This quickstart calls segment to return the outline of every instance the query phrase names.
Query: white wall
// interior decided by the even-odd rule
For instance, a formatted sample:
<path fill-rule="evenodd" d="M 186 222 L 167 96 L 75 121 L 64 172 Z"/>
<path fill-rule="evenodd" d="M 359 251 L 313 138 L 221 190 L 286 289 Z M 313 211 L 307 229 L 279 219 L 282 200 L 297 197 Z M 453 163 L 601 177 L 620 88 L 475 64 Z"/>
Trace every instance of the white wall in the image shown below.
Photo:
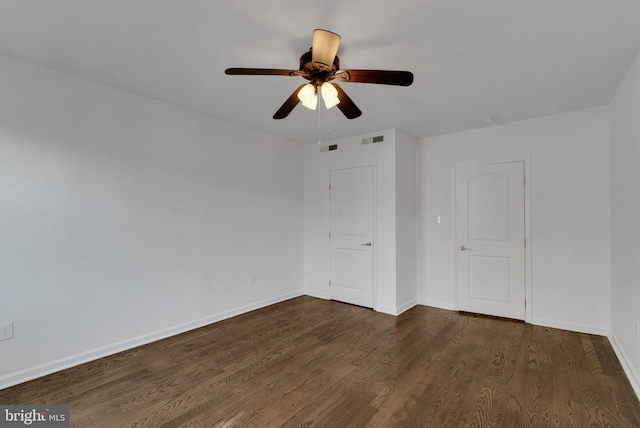
<path fill-rule="evenodd" d="M 331 170 L 369 165 L 374 165 L 376 207 L 374 233 L 374 257 L 375 263 L 374 286 L 374 310 L 388 314 L 397 315 L 417 304 L 415 265 L 415 139 L 401 132 L 394 129 L 323 143 L 323 146 L 337 144 L 339 150 L 320 152 L 318 145 L 309 145 L 304 148 L 305 200 L 305 294 L 327 299 L 331 296 L 329 289 L 330 269 L 330 245 L 328 234 L 330 228 L 328 184 Z M 384 143 L 361 145 L 362 138 L 384 135 Z"/>
<path fill-rule="evenodd" d="M 640 321 L 640 55 L 639 53 L 617 90 L 610 105 L 611 125 L 611 187 L 612 271 L 612 312 L 611 341 L 625 367 L 636 393 L 640 398 L 640 339 L 635 330 L 636 326 Z"/>
<path fill-rule="evenodd" d="M 455 255 L 454 204 L 454 166 L 460 163 L 511 160 L 524 160 L 530 165 L 529 180 L 531 205 L 528 209 L 531 234 L 529 246 L 531 264 L 530 268 L 531 322 L 565 329 L 607 335 L 610 327 L 610 276 L 609 135 L 607 106 L 489 127 L 421 140 L 418 146 L 418 295 L 420 303 L 450 309 L 455 307 L 454 259 Z M 441 225 L 436 222 L 438 214 L 442 220 Z"/>
<path fill-rule="evenodd" d="M 328 187 L 331 170 L 369 165 L 374 165 L 374 192 L 377 205 L 374 221 L 374 258 L 375 262 L 374 287 L 374 309 L 387 313 L 396 313 L 396 274 L 395 257 L 396 253 L 395 170 L 395 130 L 388 130 L 367 135 L 327 142 L 322 145 L 338 144 L 338 150 L 321 152 L 318 145 L 306 145 L 304 152 L 305 248 L 305 293 L 314 296 L 326 299 L 330 298 L 329 282 L 330 276 L 330 245 L 328 234 L 330 228 L 329 205 L 329 191 Z M 377 135 L 384 135 L 384 143 L 361 145 L 362 138 Z"/>
<path fill-rule="evenodd" d="M 15 339 L 0 342 L 0 388 L 23 380 L 301 294 L 303 288 L 303 149 L 298 144 L 223 122 L 162 103 L 0 56 L 0 322 L 14 321 Z M 250 274 L 257 274 L 257 284 L 250 285 Z"/>
<path fill-rule="evenodd" d="M 396 303 L 398 314 L 417 305 L 416 251 L 416 146 L 415 139 L 401 132 L 396 130 L 396 218 L 397 253 L 396 258 Z"/>
<path fill-rule="evenodd" d="M 640 194 L 638 189 L 640 156 L 640 61 L 637 57 L 611 103 L 611 148 L 609 153 L 609 107 L 583 110 L 420 140 L 415 151 L 413 139 L 395 130 L 384 131 L 386 143 L 362 146 L 359 139 L 379 133 L 331 142 L 341 144 L 338 152 L 319 153 L 316 145 L 306 147 L 148 99 L 0 56 L 0 322 L 14 321 L 16 338 L 0 343 L 0 387 L 208 323 L 303 293 L 325 298 L 329 297 L 328 174 L 333 169 L 373 163 L 377 171 L 376 310 L 397 314 L 416 302 L 415 279 L 419 303 L 454 309 L 453 165 L 475 161 L 525 160 L 529 168 L 531 240 L 531 319 L 534 323 L 600 334 L 611 333 L 614 346 L 638 392 L 640 346 L 633 327 L 638 320 L 640 263 Z M 412 212 L 417 215 L 417 242 L 412 242 Z M 412 201 L 412 177 L 415 173 L 417 199 Z M 412 244 L 417 247 L 417 270 L 411 255 Z M 249 274 L 257 274 L 258 284 L 249 284 Z"/>

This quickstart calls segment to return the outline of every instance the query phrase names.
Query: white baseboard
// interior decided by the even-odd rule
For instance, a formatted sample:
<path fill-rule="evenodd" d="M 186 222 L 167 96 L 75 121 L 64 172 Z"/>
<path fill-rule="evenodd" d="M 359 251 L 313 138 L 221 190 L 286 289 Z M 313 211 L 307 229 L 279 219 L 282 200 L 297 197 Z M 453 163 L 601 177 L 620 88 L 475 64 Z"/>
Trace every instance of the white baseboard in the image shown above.
<path fill-rule="evenodd" d="M 328 293 L 324 293 L 310 290 L 305 290 L 304 294 L 309 296 L 317 298 L 326 300 L 330 300 L 330 297 Z"/>
<path fill-rule="evenodd" d="M 389 306 L 385 306 L 379 305 L 375 307 L 374 306 L 374 310 L 378 312 L 394 316 L 398 316 L 397 309 L 397 308 Z"/>
<path fill-rule="evenodd" d="M 415 301 L 408 302 L 402 305 L 397 307 L 385 306 L 379 305 L 374 308 L 375 311 L 389 315 L 398 316 L 404 312 L 412 308 L 418 304 L 416 299 Z"/>
<path fill-rule="evenodd" d="M 398 316 L 399 315 L 416 306 L 418 303 L 417 299 L 408 302 L 402 305 L 397 307 L 396 311 Z"/>
<path fill-rule="evenodd" d="M 390 315 L 397 316 L 406 311 L 410 309 L 418 304 L 417 299 L 406 303 L 396 308 L 388 306 L 379 305 L 373 308 L 375 311 Z M 326 300 L 331 300 L 329 295 L 323 293 L 319 293 L 312 291 L 305 291 L 305 295 Z"/>
<path fill-rule="evenodd" d="M 576 332 L 596 335 L 608 337 L 610 331 L 599 327 L 586 325 L 546 319 L 537 317 L 533 317 L 530 324 L 541 326 L 554 328 Z"/>
<path fill-rule="evenodd" d="M 572 331 L 582 333 L 598 335 L 607 337 L 609 335 L 609 331 L 599 327 L 573 323 L 569 323 L 555 320 L 544 319 L 544 318 L 535 317 L 531 320 L 531 324 L 548 327 Z M 447 310 L 456 311 L 455 304 L 447 302 L 438 301 L 427 299 L 419 299 L 418 304 Z"/>
<path fill-rule="evenodd" d="M 640 376 L 636 372 L 633 366 L 629 363 L 629 359 L 624 351 L 624 348 L 621 347 L 613 334 L 608 337 L 616 356 L 617 356 L 630 383 L 636 394 L 636 398 L 640 401 Z"/>
<path fill-rule="evenodd" d="M 186 323 L 116 343 L 60 359 L 23 370 L 0 377 L 0 390 L 37 378 L 72 367 L 92 361 L 130 349 L 170 337 L 245 313 L 297 297 L 302 296 L 304 292 L 294 292 L 236 308 Z"/>
<path fill-rule="evenodd" d="M 418 304 L 425 306 L 433 307 L 437 308 L 442 309 L 453 311 L 457 310 L 454 303 L 445 302 L 427 299 L 418 299 Z"/>

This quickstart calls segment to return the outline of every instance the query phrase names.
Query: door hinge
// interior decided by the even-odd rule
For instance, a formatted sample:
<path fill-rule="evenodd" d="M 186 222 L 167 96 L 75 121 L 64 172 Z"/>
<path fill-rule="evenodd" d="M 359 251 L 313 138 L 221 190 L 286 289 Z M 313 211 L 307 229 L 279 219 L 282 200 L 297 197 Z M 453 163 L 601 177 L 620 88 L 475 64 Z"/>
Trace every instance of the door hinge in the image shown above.
<path fill-rule="evenodd" d="M 526 177 L 523 177 L 523 185 L 527 186 L 526 185 Z"/>
<path fill-rule="evenodd" d="M 331 287 L 331 280 L 329 280 L 329 287 Z"/>
<path fill-rule="evenodd" d="M 525 309 L 527 306 L 527 302 L 525 299 L 524 303 Z"/>
<path fill-rule="evenodd" d="M 527 243 L 526 238 L 524 238 L 524 245 L 526 248 Z"/>
<path fill-rule="evenodd" d="M 329 231 L 329 237 L 331 240 L 331 231 Z"/>
<path fill-rule="evenodd" d="M 329 183 L 329 190 L 331 190 L 331 183 Z"/>

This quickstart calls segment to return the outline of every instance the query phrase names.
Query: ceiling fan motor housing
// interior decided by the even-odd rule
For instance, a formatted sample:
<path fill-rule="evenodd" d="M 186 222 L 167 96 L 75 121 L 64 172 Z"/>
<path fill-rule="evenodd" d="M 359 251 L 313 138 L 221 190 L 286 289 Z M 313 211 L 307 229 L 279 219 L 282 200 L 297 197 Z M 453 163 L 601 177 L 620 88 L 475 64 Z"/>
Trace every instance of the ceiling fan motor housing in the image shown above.
<path fill-rule="evenodd" d="M 335 79 L 335 73 L 339 68 L 340 62 L 338 56 L 335 56 L 333 63 L 331 66 L 318 62 L 312 62 L 312 49 L 311 49 L 300 57 L 300 70 L 304 72 L 303 77 L 311 82 L 316 86 L 318 86 L 325 82 Z"/>

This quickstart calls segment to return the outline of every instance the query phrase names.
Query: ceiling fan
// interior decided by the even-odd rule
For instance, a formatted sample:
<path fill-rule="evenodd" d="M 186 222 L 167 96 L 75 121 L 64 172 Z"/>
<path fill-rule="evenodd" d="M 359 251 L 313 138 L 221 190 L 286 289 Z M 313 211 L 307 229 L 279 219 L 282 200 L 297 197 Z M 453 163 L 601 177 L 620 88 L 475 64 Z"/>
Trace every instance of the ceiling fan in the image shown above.
<path fill-rule="evenodd" d="M 306 107 L 315 110 L 317 104 L 319 88 L 327 109 L 336 105 L 349 120 L 358 117 L 363 113 L 359 109 L 338 84 L 329 82 L 336 79 L 342 82 L 369 83 L 389 85 L 408 86 L 413 83 L 413 73 L 406 71 L 381 70 L 341 69 L 337 52 L 341 37 L 335 33 L 325 30 L 317 29 L 313 31 L 312 47 L 300 57 L 300 65 L 299 70 L 255 68 L 229 68 L 224 71 L 228 75 L 259 75 L 300 76 L 311 82 L 299 86 L 284 103 L 274 115 L 273 119 L 282 119 L 288 116 L 295 106 L 300 102 Z"/>

